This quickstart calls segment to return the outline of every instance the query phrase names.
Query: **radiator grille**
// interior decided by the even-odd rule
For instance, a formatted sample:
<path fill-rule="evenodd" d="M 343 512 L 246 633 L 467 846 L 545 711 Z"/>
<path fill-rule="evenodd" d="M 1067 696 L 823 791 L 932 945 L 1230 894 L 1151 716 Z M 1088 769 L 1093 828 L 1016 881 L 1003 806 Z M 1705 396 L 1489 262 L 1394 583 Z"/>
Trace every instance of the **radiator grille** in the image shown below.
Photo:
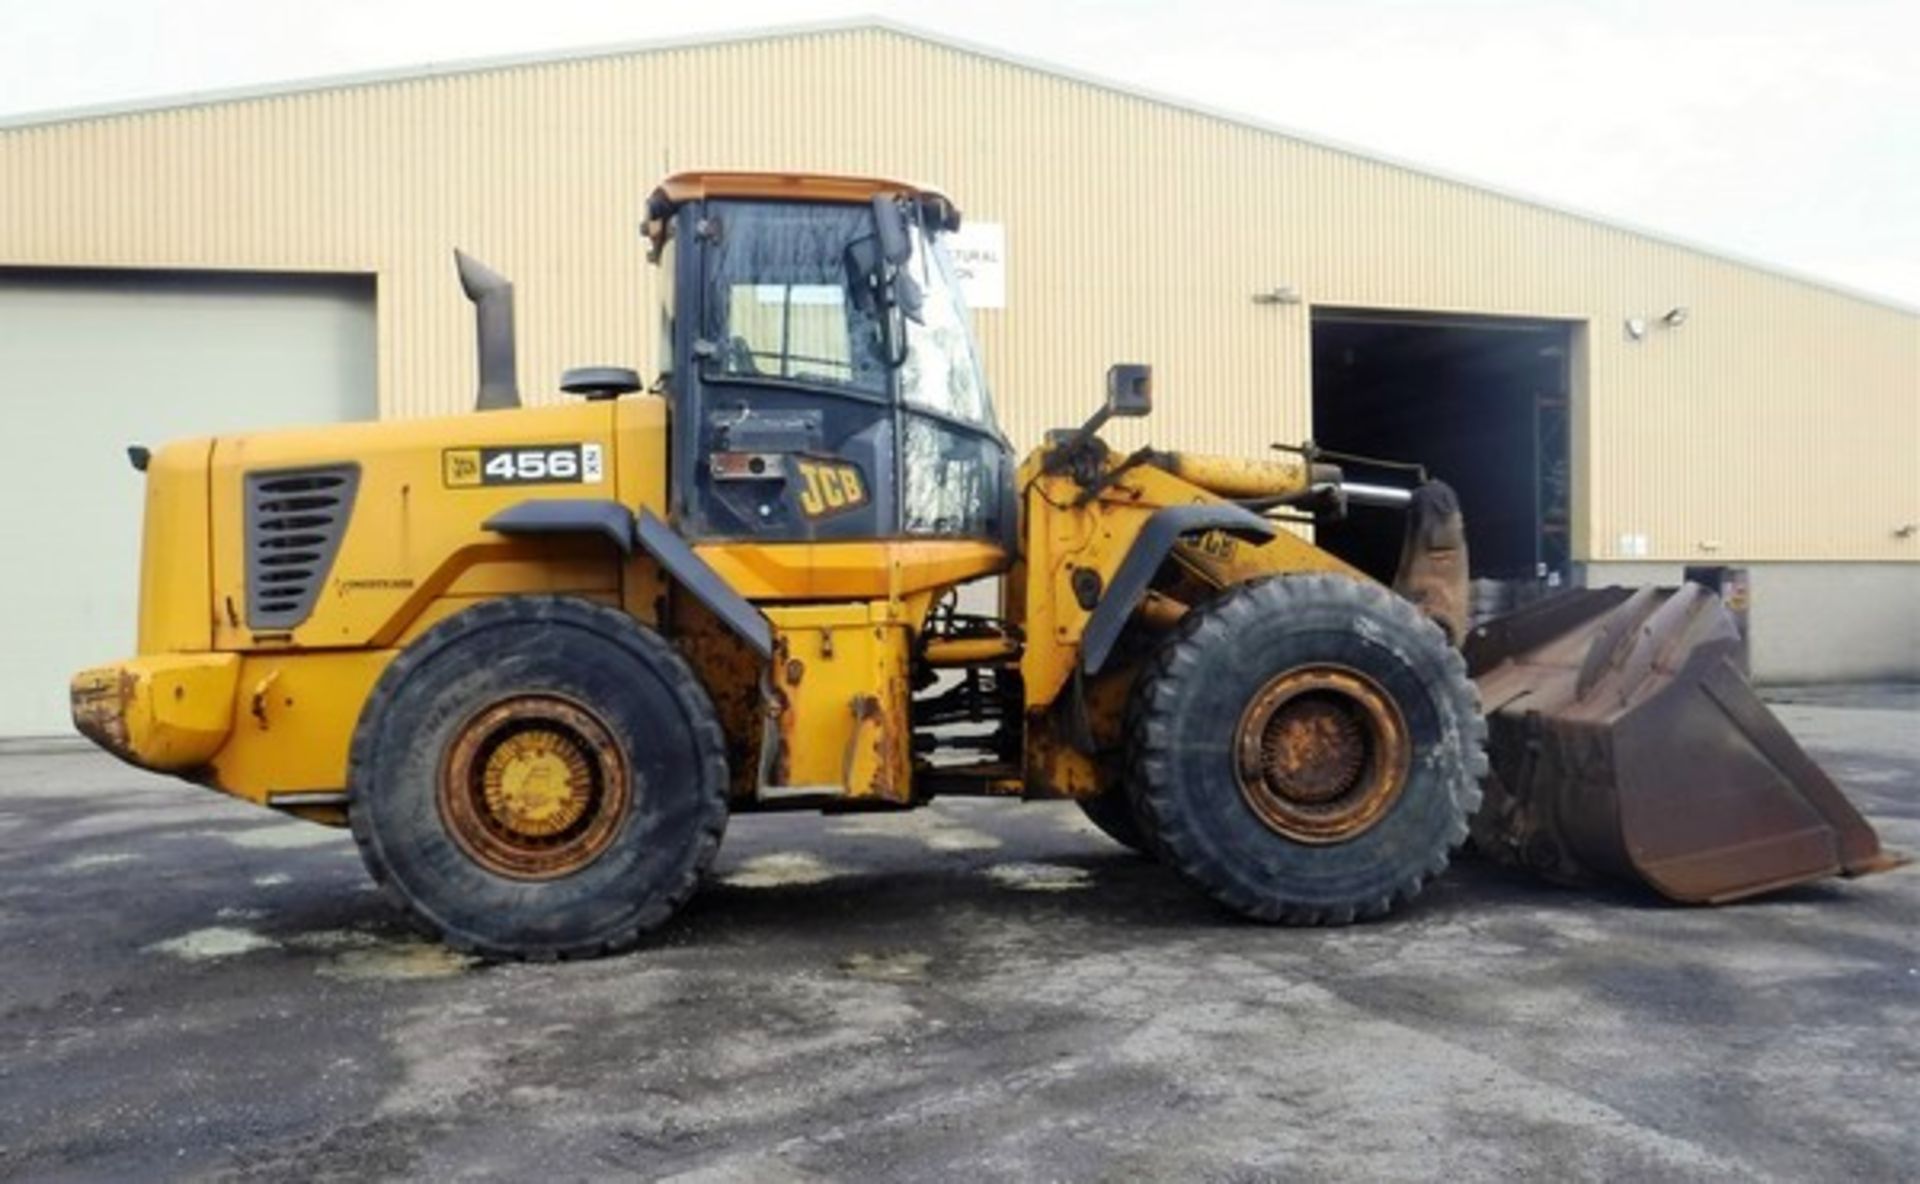
<path fill-rule="evenodd" d="M 247 621 L 252 630 L 282 630 L 296 627 L 309 616 L 331 566 L 350 516 L 359 474 L 357 465 L 343 465 L 254 473 L 246 475 Z"/>

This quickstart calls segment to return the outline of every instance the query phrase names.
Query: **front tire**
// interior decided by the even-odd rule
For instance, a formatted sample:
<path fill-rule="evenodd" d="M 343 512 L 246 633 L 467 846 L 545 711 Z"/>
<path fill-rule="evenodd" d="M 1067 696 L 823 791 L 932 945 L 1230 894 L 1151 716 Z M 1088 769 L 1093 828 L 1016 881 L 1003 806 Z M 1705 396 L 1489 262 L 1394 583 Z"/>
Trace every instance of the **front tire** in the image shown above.
<path fill-rule="evenodd" d="M 1132 801 L 1123 787 L 1116 786 L 1092 797 L 1077 799 L 1077 803 L 1087 818 L 1103 833 L 1117 843 L 1146 858 L 1154 858 L 1151 846 L 1134 812 Z"/>
<path fill-rule="evenodd" d="M 469 609 L 428 630 L 385 670 L 362 712 L 349 760 L 349 819 L 370 874 L 421 928 L 459 950 L 506 958 L 586 957 L 623 950 L 666 920 L 689 897 L 717 851 L 727 817 L 725 745 L 712 705 L 687 663 L 662 637 L 619 612 L 580 599 L 512 596 Z"/>
<path fill-rule="evenodd" d="M 1339 924 L 1388 913 L 1445 868 L 1479 802 L 1486 730 L 1463 660 L 1435 624 L 1382 586 L 1343 576 L 1314 574 L 1277 577 L 1237 587 L 1188 614 L 1137 682 L 1129 709 L 1128 791 L 1162 860 L 1219 903 L 1253 919 L 1290 924 Z"/>

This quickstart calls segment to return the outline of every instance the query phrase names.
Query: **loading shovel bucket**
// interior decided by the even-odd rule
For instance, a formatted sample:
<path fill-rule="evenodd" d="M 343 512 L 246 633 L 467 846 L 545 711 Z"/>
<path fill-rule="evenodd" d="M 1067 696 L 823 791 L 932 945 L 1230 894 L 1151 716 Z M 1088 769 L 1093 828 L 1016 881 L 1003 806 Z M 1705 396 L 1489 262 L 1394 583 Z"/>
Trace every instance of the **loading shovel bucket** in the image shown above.
<path fill-rule="evenodd" d="M 1758 698 L 1737 667 L 1740 639 L 1733 617 L 1712 591 L 1691 583 L 1676 589 L 1608 589 L 1567 592 L 1475 629 L 1464 648 L 1489 722 L 1492 772 L 1472 831 L 1476 848 L 1497 861 L 1530 869 L 1557 883 L 1586 884 L 1609 878 L 1641 882 L 1676 902 L 1721 903 L 1829 876 L 1861 876 L 1906 862 L 1884 851 L 1873 829 Z"/>

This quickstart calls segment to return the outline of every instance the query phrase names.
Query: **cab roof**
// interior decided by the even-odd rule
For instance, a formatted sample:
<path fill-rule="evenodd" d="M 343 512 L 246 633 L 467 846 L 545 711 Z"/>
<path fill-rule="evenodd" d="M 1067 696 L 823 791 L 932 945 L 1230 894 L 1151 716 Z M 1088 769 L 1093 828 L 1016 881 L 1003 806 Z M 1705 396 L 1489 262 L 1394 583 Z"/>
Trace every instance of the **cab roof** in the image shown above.
<path fill-rule="evenodd" d="M 865 204 L 878 194 L 906 197 L 933 216 L 935 224 L 948 231 L 959 227 L 960 211 L 946 195 L 931 187 L 882 178 L 818 173 L 694 170 L 675 173 L 662 180 L 647 200 L 647 235 L 658 244 L 667 234 L 667 222 L 673 211 L 686 203 L 711 198 L 724 198 Z"/>

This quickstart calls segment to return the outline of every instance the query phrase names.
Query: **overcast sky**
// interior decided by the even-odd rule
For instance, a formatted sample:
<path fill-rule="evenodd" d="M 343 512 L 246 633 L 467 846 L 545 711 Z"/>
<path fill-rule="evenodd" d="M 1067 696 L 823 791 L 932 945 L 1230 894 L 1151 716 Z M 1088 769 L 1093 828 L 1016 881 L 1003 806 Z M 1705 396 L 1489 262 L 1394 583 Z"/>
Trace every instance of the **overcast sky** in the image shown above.
<path fill-rule="evenodd" d="M 0 0 L 0 115 L 425 63 L 876 14 L 1469 177 L 1920 305 L 1920 0 L 1065 0 L 968 0 L 964 3 L 705 0 L 701 4 L 591 0 Z"/>

